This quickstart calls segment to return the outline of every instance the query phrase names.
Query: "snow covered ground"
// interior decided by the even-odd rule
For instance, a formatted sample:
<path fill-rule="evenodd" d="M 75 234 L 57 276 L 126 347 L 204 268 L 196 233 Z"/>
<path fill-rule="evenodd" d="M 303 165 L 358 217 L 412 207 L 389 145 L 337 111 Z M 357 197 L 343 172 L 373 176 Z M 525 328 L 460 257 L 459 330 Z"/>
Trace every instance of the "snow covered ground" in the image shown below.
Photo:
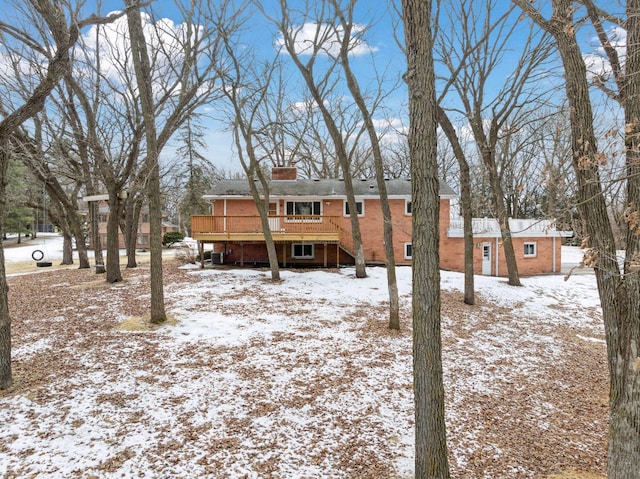
<path fill-rule="evenodd" d="M 62 237 L 58 234 L 40 233 L 36 239 L 26 238 L 21 239 L 21 244 L 16 244 L 16 236 L 10 235 L 7 241 L 3 242 L 5 262 L 33 261 L 32 254 L 35 250 L 41 250 L 48 260 L 62 260 Z"/>
<path fill-rule="evenodd" d="M 126 272 L 126 282 L 109 286 L 97 282 L 90 271 L 67 270 L 13 278 L 14 304 L 16 387 L 0 396 L 0 476 L 10 478 L 130 478 L 410 478 L 413 466 L 413 408 L 410 329 L 411 269 L 397 268 L 403 315 L 402 333 L 386 330 L 386 276 L 383 268 L 369 268 L 367 279 L 355 279 L 351 267 L 335 271 L 282 271 L 283 282 L 268 282 L 268 272 L 251 269 L 197 269 L 188 266 L 165 272 L 167 310 L 178 322 L 154 331 L 121 331 L 116 326 L 148 309 L 147 271 Z M 599 303 L 593 274 L 526 277 L 522 288 L 509 287 L 503 278 L 476 277 L 479 305 L 472 308 L 461 305 L 462 274 L 443 272 L 443 340 L 448 424 L 453 470 L 457 477 L 540 477 L 540 471 L 593 468 L 600 471 L 607 412 L 586 391 L 597 383 L 600 393 L 605 373 Z M 8 262 L 30 259 L 33 244 L 4 250 Z M 578 264 L 582 257 L 579 248 L 563 248 L 563 265 Z M 50 260 L 62 253 L 59 239 L 43 242 Z"/>

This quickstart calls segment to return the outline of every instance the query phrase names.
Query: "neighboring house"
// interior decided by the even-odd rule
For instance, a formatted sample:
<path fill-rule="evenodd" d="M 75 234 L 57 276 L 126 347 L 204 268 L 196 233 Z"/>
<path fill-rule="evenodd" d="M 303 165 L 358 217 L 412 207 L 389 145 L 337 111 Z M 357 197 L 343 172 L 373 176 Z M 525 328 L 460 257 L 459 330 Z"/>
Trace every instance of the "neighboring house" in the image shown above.
<path fill-rule="evenodd" d="M 98 226 L 98 230 L 102 247 L 106 249 L 107 243 L 107 221 L 109 213 L 109 207 L 108 203 L 105 199 L 106 195 L 99 195 L 91 197 L 87 197 L 89 201 L 99 201 L 97 218 Z M 143 208 L 140 214 L 137 233 L 136 249 L 145 249 L 150 247 L 150 225 L 148 208 Z M 163 220 L 162 225 L 162 235 L 170 231 L 178 231 L 180 227 Z M 119 249 L 125 249 L 124 235 L 119 229 Z M 90 236 L 90 248 L 94 248 Z"/>
<path fill-rule="evenodd" d="M 283 267 L 298 265 L 324 267 L 354 263 L 350 220 L 343 180 L 296 179 L 296 167 L 280 167 L 272 169 L 272 180 L 269 187 L 269 224 L 276 247 L 279 262 Z M 246 180 L 221 180 L 205 198 L 212 202 L 212 215 L 192 216 L 192 235 L 202 253 L 205 244 L 213 244 L 212 262 L 227 264 L 268 264 L 266 246 L 259 216 Z M 559 272 L 561 268 L 561 238 L 569 233 L 556 231 L 551 222 L 539 220 L 511 220 L 513 239 L 519 270 L 522 275 Z M 378 188 L 376 180 L 353 180 L 366 263 L 371 264 L 384 264 L 383 222 Z M 440 183 L 440 262 L 443 269 L 464 271 L 464 252 L 462 222 L 456 211 L 457 195 L 448 185 Z M 395 258 L 398 265 L 410 265 L 412 260 L 411 181 L 406 179 L 385 180 L 392 216 Z M 474 259 L 474 268 L 477 274 L 507 276 L 507 270 L 497 221 L 492 219 L 475 219 L 474 224 L 474 242 L 477 249 Z"/>

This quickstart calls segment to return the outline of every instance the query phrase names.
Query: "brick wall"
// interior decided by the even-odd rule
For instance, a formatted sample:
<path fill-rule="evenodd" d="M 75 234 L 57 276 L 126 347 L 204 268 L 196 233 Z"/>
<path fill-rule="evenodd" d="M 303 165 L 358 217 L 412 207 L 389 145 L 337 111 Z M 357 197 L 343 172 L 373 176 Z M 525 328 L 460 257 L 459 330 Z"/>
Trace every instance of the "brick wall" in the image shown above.
<path fill-rule="evenodd" d="M 537 238 L 513 238 L 514 247 L 519 275 L 524 276 L 536 274 L 553 273 L 553 252 L 554 238 L 542 237 Z M 497 238 L 474 237 L 474 272 L 482 275 L 482 245 L 490 242 L 492 255 L 491 268 L 491 274 L 495 276 L 495 256 L 497 247 L 498 259 L 498 276 L 507 277 L 507 265 L 501 238 Z M 443 269 L 455 271 L 464 271 L 464 238 L 447 238 L 445 233 L 445 237 L 441 237 L 441 265 Z M 556 272 L 560 272 L 561 266 L 561 238 L 555 238 L 555 254 Z M 532 257 L 524 257 L 524 243 L 536 243 L 536 255 Z"/>
<path fill-rule="evenodd" d="M 527 275 L 553 272 L 553 238 L 514 238 L 514 246 L 520 275 Z M 385 259 L 382 212 L 378 199 L 364 199 L 364 216 L 360 218 L 360 226 L 363 242 L 365 258 L 368 263 L 384 263 Z M 451 238 L 446 235 L 450 220 L 450 203 L 448 199 L 440 199 L 440 262 L 443 269 L 457 271 L 464 271 L 464 245 L 463 238 Z M 404 199 L 389 199 L 392 217 L 395 260 L 398 265 L 411 264 L 411 259 L 405 259 L 405 245 L 412 242 L 411 231 L 411 216 L 405 213 L 406 203 Z M 477 237 L 474 240 L 474 270 L 476 274 L 482 274 L 482 243 L 490 243 L 492 251 L 491 274 L 495 274 L 495 255 L 498 254 L 498 272 L 500 276 L 507 276 L 507 271 L 501 239 Z M 344 214 L 344 198 L 324 198 L 322 202 L 322 215 L 338 217 L 343 228 L 350 231 L 350 218 Z M 291 254 L 291 247 L 289 243 L 284 250 L 281 244 L 276 247 L 280 263 L 285 257 L 287 265 L 318 263 L 322 264 L 324 260 L 324 245 L 315 245 L 315 259 L 292 259 Z M 252 199 L 227 200 L 226 214 L 242 216 L 257 215 L 257 210 Z M 244 244 L 244 259 L 248 262 L 267 258 L 265 244 Z M 327 245 L 327 260 L 329 267 L 336 264 L 336 249 L 334 245 Z M 532 257 L 524 257 L 524 242 L 536 242 L 536 255 Z M 555 238 L 556 268 L 559 272 L 561 263 L 561 238 Z M 224 212 L 224 201 L 218 200 L 213 206 L 214 216 L 222 216 Z M 227 249 L 233 249 L 233 253 L 227 260 L 232 263 L 240 260 L 239 244 Z M 343 253 L 339 260 L 340 264 L 352 264 L 353 260 Z M 278 201 L 278 209 L 280 216 L 285 213 L 285 200 Z M 224 245 L 220 245 L 216 251 L 222 251 Z"/>

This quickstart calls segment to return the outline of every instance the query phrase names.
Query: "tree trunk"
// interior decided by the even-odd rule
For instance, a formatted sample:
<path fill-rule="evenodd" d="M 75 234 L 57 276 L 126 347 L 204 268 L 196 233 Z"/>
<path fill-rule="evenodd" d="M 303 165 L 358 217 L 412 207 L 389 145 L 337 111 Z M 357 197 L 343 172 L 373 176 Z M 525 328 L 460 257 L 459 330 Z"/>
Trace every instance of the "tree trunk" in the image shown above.
<path fill-rule="evenodd" d="M 140 221 L 140 217 L 142 206 L 141 199 L 137 198 L 132 198 L 130 194 L 126 207 L 125 205 L 125 219 L 120 225 L 124 236 L 127 261 L 126 268 L 135 268 L 138 266 L 136 258 L 136 248 L 138 236 L 138 228 Z"/>
<path fill-rule="evenodd" d="M 140 97 L 140 103 L 144 121 L 147 146 L 145 166 L 148 175 L 147 184 L 147 195 L 149 206 L 150 228 L 150 254 L 151 323 L 159 323 L 165 321 L 166 317 L 164 302 L 162 252 L 162 204 L 158 158 L 159 154 L 154 112 L 153 97 L 151 89 L 151 71 L 144 32 L 142 27 L 141 16 L 139 8 L 132 8 L 137 5 L 137 0 L 124 0 L 128 8 L 127 17 L 133 60 Z"/>
<path fill-rule="evenodd" d="M 451 146 L 459 166 L 460 174 L 461 206 L 463 219 L 464 253 L 464 273 L 465 277 L 464 286 L 464 303 L 471 305 L 475 304 L 474 279 L 474 244 L 473 239 L 472 204 L 470 170 L 469 165 L 453 125 L 445 111 L 439 106 L 437 106 L 437 119 Z"/>
<path fill-rule="evenodd" d="M 616 316 L 607 319 L 612 322 L 617 321 L 619 340 L 618 350 L 610 356 L 611 385 L 610 400 L 610 420 L 608 454 L 608 478 L 613 479 L 640 479 L 640 284 L 638 254 L 640 250 L 640 139 L 640 0 L 627 0 L 626 10 L 627 50 L 624 87 L 621 95 L 624 101 L 627 190 L 627 223 L 626 248 L 623 283 L 625 287 L 615 289 L 618 294 Z"/>
<path fill-rule="evenodd" d="M 8 296 L 8 287 L 6 277 L 4 250 L 0 242 L 0 391 L 9 388 L 12 384 L 11 349 L 11 320 L 9 311 Z M 9 160 L 9 155 L 7 151 L 8 143 L 7 139 L 2 139 L 0 146 L 0 237 L 4 237 L 5 233 L 4 229 L 6 206 L 6 185 L 7 177 L 6 173 Z"/>
<path fill-rule="evenodd" d="M 271 276 L 272 281 L 280 281 L 279 267 L 275 245 L 271 231 L 268 216 L 269 194 L 269 184 L 262 171 L 253 144 L 252 138 L 238 108 L 237 99 L 233 101 L 236 109 L 236 124 L 234 128 L 234 140 L 238 150 L 239 159 L 245 172 L 254 203 L 259 214 L 270 266 Z M 256 185 L 256 178 L 263 187 L 263 199 L 260 198 L 260 194 Z M 244 145 L 249 161 L 248 165 L 243 154 L 243 147 L 240 134 L 244 140 Z"/>
<path fill-rule="evenodd" d="M 407 60 L 406 78 L 409 94 L 409 148 L 411 160 L 413 251 L 413 333 L 415 416 L 415 479 L 446 479 L 450 477 L 447 453 L 444 408 L 444 392 L 441 347 L 440 307 L 439 232 L 439 187 L 437 153 L 435 78 L 432 52 L 433 42 L 431 31 L 431 0 L 402 0 Z"/>
<path fill-rule="evenodd" d="M 600 156 L 597 150 L 586 68 L 575 34 L 573 2 L 569 0 L 553 0 L 554 14 L 552 21 L 547 21 L 525 1 L 516 2 L 535 20 L 555 37 L 565 72 L 565 88 L 569 105 L 574 169 L 577 181 L 578 210 L 585 226 L 591 248 L 590 252 L 597 281 L 604 323 L 610 379 L 610 412 L 607 474 L 609 479 L 640 479 L 640 374 L 638 374 L 640 334 L 640 284 L 635 266 L 637 262 L 638 242 L 638 210 L 640 203 L 640 183 L 638 161 L 640 107 L 639 88 L 640 78 L 638 0 L 630 0 L 627 5 L 627 43 L 626 84 L 621 93 L 624 103 L 626 127 L 625 131 L 627 172 L 628 228 L 624 275 L 620 275 L 614 238 L 599 174 Z"/>
<path fill-rule="evenodd" d="M 387 276 L 387 282 L 389 297 L 389 329 L 400 330 L 398 288 L 397 283 L 393 236 L 393 226 L 384 174 L 383 160 L 377 133 L 371 114 L 367 106 L 359 85 L 349 63 L 349 47 L 351 43 L 351 37 L 350 32 L 343 40 L 340 54 L 341 62 L 346 78 L 348 87 L 363 118 L 371 145 L 383 219 L 383 231 L 385 251 L 385 260 Z M 353 25 L 351 21 L 351 15 L 349 15 L 349 23 L 341 13 L 340 16 L 345 32 L 350 31 Z M 339 8 L 336 2 L 334 8 Z M 353 211 L 350 206 L 349 212 Z"/>
<path fill-rule="evenodd" d="M 268 213 L 264 204 L 260 204 L 259 199 L 257 205 L 261 220 L 262 228 L 264 233 L 270 267 L 272 281 L 280 281 L 279 267 L 275 245 L 271 232 L 268 217 Z M 251 188 L 255 188 L 254 184 Z"/>
<path fill-rule="evenodd" d="M 355 258 L 355 274 L 356 278 L 366 278 L 366 267 L 361 231 L 359 226 L 359 222 L 357 210 L 357 204 L 353 188 L 353 183 L 351 174 L 349 170 L 349 166 L 348 161 L 344 160 L 340 162 L 343 170 L 345 190 L 349 207 L 352 236 Z M 346 152 L 344 156 L 346 159 Z"/>
<path fill-rule="evenodd" d="M 84 231 L 81 223 L 79 219 L 79 215 L 75 215 L 78 217 L 73 220 L 69 222 L 72 233 L 76 241 L 76 248 L 78 256 L 79 264 L 79 269 L 85 269 L 90 268 L 87 249 L 86 241 Z"/>
<path fill-rule="evenodd" d="M 501 180 L 498 171 L 495 159 L 494 148 L 483 147 L 481 153 L 482 159 L 488 173 L 491 190 L 491 198 L 495 214 L 499 224 L 507 268 L 508 278 L 508 284 L 514 286 L 521 286 L 518 269 L 512 238 L 509 221 L 509 217 L 504 199 L 504 193 Z"/>
<path fill-rule="evenodd" d="M 164 303 L 163 276 L 162 251 L 162 201 L 160 188 L 159 169 L 156 155 L 156 163 L 151 172 L 149 178 L 148 193 L 150 224 L 150 265 L 151 309 L 151 323 L 160 323 L 166 320 L 166 315 Z"/>
<path fill-rule="evenodd" d="M 313 71 L 313 61 L 309 61 L 306 65 L 302 64 L 296 49 L 295 41 L 291 37 L 289 32 L 286 27 L 281 32 L 285 39 L 285 45 L 288 52 L 302 76 L 322 116 L 332 141 L 335 150 L 335 154 L 343 174 L 348 207 L 350 212 L 350 219 L 355 262 L 356 278 L 366 278 L 366 266 L 357 210 L 357 206 L 353 188 L 353 182 L 350 161 L 340 129 L 326 105 L 323 95 L 315 81 Z"/>
<path fill-rule="evenodd" d="M 73 254 L 72 239 L 72 235 L 67 231 L 63 230 L 63 258 L 61 264 L 64 265 L 69 265 L 73 264 Z"/>
<path fill-rule="evenodd" d="M 617 264 L 615 242 L 601 186 L 598 168 L 599 163 L 585 66 L 580 49 L 574 36 L 559 32 L 557 37 L 558 45 L 566 72 L 566 91 L 570 106 L 572 130 L 572 144 L 578 187 L 579 210 L 585 224 L 591 247 L 597 258 L 595 268 L 605 328 L 610 376 L 610 415 L 607 471 L 609 479 L 640 479 L 640 430 L 640 382 L 637 370 L 634 366 L 638 356 L 638 331 L 640 316 L 637 273 L 621 277 Z M 629 179 L 630 185 L 638 180 Z"/>
<path fill-rule="evenodd" d="M 475 305 L 474 264 L 474 245 L 473 230 L 472 201 L 470 171 L 468 163 L 466 159 L 460 163 L 461 203 L 463 222 L 464 248 L 464 273 L 465 277 L 464 284 L 464 302 L 469 305 Z"/>
<path fill-rule="evenodd" d="M 121 201 L 119 197 L 119 192 L 110 188 L 109 195 L 109 213 L 107 219 L 107 245 L 106 282 L 113 283 L 122 281 L 119 253 L 120 248 L 119 243 L 119 218 L 121 211 Z"/>
<path fill-rule="evenodd" d="M 102 274 L 106 272 L 103 257 L 101 239 L 99 230 L 98 213 L 99 206 L 97 201 L 89 202 L 89 211 L 91 226 L 90 235 L 91 233 L 94 253 L 94 259 L 96 271 L 96 274 Z"/>
<path fill-rule="evenodd" d="M 76 23 L 71 29 L 66 26 L 66 18 L 58 7 L 41 0 L 37 5 L 39 11 L 51 32 L 56 44 L 56 52 L 49 62 L 45 78 L 37 85 L 32 94 L 25 103 L 0 121 L 0 238 L 4 233 L 4 223 L 6 211 L 6 193 L 7 171 L 9 159 L 9 137 L 22 123 L 42 109 L 48 96 L 63 75 L 70 70 L 70 60 L 68 51 L 78 38 L 79 28 Z M 10 387 L 12 383 L 11 360 L 11 324 L 8 303 L 8 289 L 4 258 L 4 250 L 0 242 L 0 390 Z"/>

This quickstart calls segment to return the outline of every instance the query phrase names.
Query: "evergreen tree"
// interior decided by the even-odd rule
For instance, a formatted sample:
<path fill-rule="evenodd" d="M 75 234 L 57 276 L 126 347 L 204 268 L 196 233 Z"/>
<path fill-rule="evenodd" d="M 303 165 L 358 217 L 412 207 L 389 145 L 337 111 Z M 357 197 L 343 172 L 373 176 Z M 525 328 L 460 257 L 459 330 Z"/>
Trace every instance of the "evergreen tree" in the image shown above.
<path fill-rule="evenodd" d="M 203 199 L 203 195 L 207 193 L 215 179 L 219 177 L 216 169 L 202 153 L 207 148 L 201 125 L 189 118 L 177 136 L 182 145 L 177 150 L 179 166 L 175 176 L 177 180 L 176 183 L 184 193 L 178 205 L 179 223 L 181 230 L 191 236 L 191 215 L 209 214 L 209 202 Z"/>
<path fill-rule="evenodd" d="M 30 226 L 34 223 L 34 215 L 33 210 L 29 203 L 31 196 L 29 192 L 29 181 L 28 173 L 25 166 L 21 162 L 11 159 L 8 164 L 7 179 L 8 177 L 7 192 L 7 207 L 4 228 L 6 232 L 17 233 L 20 235 L 31 232 Z"/>

